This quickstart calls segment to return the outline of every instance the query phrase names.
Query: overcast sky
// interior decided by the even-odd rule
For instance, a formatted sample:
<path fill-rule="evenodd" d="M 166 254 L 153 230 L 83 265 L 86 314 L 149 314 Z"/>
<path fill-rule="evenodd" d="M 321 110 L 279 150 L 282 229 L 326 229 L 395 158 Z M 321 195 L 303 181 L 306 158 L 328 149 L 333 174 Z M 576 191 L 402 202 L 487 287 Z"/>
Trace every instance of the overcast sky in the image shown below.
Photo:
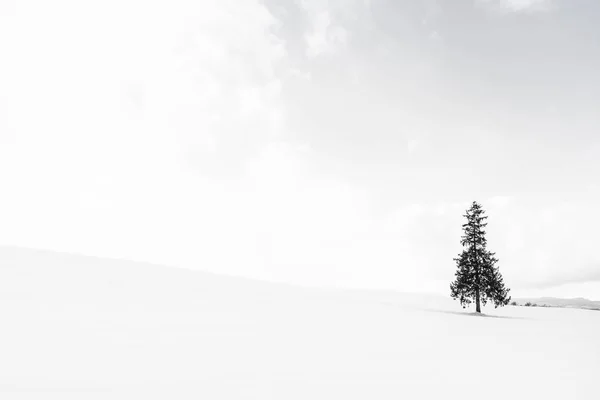
<path fill-rule="evenodd" d="M 105 0 L 97 3 L 68 0 L 0 0 L 0 243 L 189 267 L 215 272 L 305 284 L 448 292 L 455 269 L 464 210 L 475 199 L 488 211 L 489 248 L 496 252 L 505 281 L 515 295 L 544 294 L 600 298 L 600 23 L 600 3 L 596 0 L 262 0 Z"/>

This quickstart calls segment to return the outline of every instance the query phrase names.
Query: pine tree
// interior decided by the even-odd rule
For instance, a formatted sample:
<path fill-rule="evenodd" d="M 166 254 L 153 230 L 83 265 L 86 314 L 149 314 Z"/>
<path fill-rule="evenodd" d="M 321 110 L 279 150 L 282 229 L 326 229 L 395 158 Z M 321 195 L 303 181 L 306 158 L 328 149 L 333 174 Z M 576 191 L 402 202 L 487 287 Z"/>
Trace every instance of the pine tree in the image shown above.
<path fill-rule="evenodd" d="M 498 260 L 493 253 L 487 250 L 487 241 L 484 228 L 488 225 L 485 221 L 487 218 L 480 204 L 474 201 L 471 207 L 464 216 L 468 221 L 463 226 L 464 235 L 460 238 L 463 250 L 459 256 L 453 260 L 457 263 L 456 279 L 450 286 L 452 298 L 458 299 L 464 308 L 474 302 L 476 306 L 476 312 L 481 313 L 481 302 L 484 306 L 490 300 L 496 307 L 506 305 L 510 302 L 509 289 L 505 288 L 502 276 L 497 265 Z"/>

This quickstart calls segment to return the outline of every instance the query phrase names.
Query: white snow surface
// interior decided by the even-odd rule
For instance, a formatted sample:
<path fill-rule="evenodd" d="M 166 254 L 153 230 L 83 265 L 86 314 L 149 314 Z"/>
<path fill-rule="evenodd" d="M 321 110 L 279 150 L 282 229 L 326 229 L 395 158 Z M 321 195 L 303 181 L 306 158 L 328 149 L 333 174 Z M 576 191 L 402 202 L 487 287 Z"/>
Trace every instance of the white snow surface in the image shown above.
<path fill-rule="evenodd" d="M 402 399 L 600 399 L 600 312 L 574 309 L 510 307 L 484 309 L 486 316 L 476 316 L 448 298 L 387 292 L 310 289 L 207 274 L 199 272 L 159 266 L 12 248 L 0 248 L 0 399 L 301 399 L 305 400 Z"/>

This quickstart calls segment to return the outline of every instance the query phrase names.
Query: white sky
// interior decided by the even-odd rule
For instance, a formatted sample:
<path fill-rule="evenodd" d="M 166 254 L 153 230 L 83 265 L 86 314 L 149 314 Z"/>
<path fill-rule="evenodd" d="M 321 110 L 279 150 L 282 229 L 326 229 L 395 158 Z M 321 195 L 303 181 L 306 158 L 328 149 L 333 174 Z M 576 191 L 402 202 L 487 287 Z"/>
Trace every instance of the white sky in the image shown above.
<path fill-rule="evenodd" d="M 543 294 L 600 298 L 599 224 L 600 220 L 600 77 L 600 5 L 593 1 L 540 0 L 368 1 L 267 0 L 73 1 L 0 0 L 0 243 L 169 264 L 210 271 L 305 284 L 446 291 L 455 269 L 452 259 L 458 252 L 462 212 L 475 199 L 483 204 L 489 215 L 489 246 L 497 255 L 506 281 L 516 295 Z"/>

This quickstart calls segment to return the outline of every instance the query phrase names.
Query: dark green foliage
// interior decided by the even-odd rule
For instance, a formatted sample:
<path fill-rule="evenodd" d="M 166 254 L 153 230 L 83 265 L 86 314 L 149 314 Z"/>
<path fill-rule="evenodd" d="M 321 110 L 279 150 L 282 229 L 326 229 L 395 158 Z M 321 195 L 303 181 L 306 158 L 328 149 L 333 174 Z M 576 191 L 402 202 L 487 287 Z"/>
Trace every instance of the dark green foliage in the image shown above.
<path fill-rule="evenodd" d="M 513 301 L 509 304 L 512 306 L 517 306 L 518 305 L 516 301 Z"/>
<path fill-rule="evenodd" d="M 526 302 L 525 305 L 526 307 L 530 307 L 534 305 L 530 302 Z"/>
<path fill-rule="evenodd" d="M 461 238 L 462 252 L 458 257 L 454 259 L 457 264 L 456 279 L 450 286 L 451 290 L 451 297 L 458 300 L 464 308 L 472 303 L 476 304 L 476 312 L 481 312 L 481 304 L 486 305 L 489 300 L 495 307 L 507 305 L 510 301 L 509 289 L 505 288 L 502 276 L 497 265 L 498 259 L 495 258 L 495 254 L 487 250 L 487 240 L 485 236 L 485 229 L 487 216 L 484 216 L 484 211 L 477 202 L 473 202 L 472 206 L 466 213 L 467 223 L 463 225 L 464 234 Z"/>

